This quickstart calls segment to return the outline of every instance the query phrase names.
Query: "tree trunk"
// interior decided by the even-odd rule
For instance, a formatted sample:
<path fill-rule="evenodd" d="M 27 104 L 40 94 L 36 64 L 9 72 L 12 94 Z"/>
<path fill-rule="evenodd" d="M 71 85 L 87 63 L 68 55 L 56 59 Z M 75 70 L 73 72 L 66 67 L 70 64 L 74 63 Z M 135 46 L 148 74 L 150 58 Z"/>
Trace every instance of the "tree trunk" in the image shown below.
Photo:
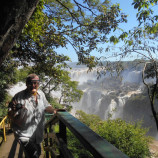
<path fill-rule="evenodd" d="M 151 106 L 151 110 L 156 124 L 157 130 L 158 132 L 158 121 L 157 114 L 154 107 L 154 104 L 151 100 L 150 102 Z"/>
<path fill-rule="evenodd" d="M 22 30 L 34 11 L 39 1 L 40 0 L 1 0 L 0 5 L 0 46 L 0 67 L 1 65 L 7 56 L 9 52 L 12 48 L 19 36 L 22 31 Z"/>
<path fill-rule="evenodd" d="M 154 86 L 153 90 L 151 90 L 151 86 L 148 85 L 145 81 L 145 72 L 147 65 L 147 64 L 151 64 L 152 63 L 148 62 L 146 64 L 145 62 L 144 68 L 142 72 L 142 79 L 144 84 L 147 88 L 147 91 L 150 102 L 151 110 L 156 124 L 157 132 L 158 130 L 158 119 L 156 110 L 154 106 L 155 96 L 157 92 L 158 82 L 158 76 L 156 62 L 155 63 L 155 67 L 154 65 L 155 69 L 154 68 L 155 72 L 156 76 L 155 74 L 156 78 L 156 84 Z"/>

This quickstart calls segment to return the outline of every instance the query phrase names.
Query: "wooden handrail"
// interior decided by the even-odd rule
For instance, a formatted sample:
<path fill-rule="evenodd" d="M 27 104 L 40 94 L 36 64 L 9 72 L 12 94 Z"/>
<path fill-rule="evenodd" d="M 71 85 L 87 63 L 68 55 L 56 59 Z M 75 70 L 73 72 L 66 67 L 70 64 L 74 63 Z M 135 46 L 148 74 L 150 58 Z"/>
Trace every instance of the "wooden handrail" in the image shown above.
<path fill-rule="evenodd" d="M 0 126 L 2 126 L 3 130 L 4 141 L 6 141 L 6 132 L 5 125 L 5 121 L 8 117 L 9 116 L 5 116 L 0 123 Z"/>
<path fill-rule="evenodd" d="M 66 128 L 68 128 L 77 138 L 90 153 L 96 158 L 128 158 L 128 156 L 127 156 L 111 144 L 107 141 L 101 137 L 89 128 L 84 124 L 80 122 L 77 118 L 74 117 L 69 113 L 65 111 L 66 112 L 61 111 L 63 112 L 57 112 L 57 114 L 53 116 L 52 117 L 46 124 L 45 127 L 45 132 L 47 136 L 46 138 L 45 141 L 45 147 L 43 148 L 47 149 L 46 156 L 46 158 L 50 157 L 49 156 L 49 152 L 50 153 L 52 154 L 50 155 L 55 157 L 55 153 L 53 148 L 50 145 L 48 148 L 48 144 L 53 144 L 49 142 L 49 141 L 55 138 L 57 143 L 59 144 L 60 156 L 67 158 L 71 158 L 73 157 L 70 151 L 68 150 L 67 145 Z M 49 131 L 52 132 L 52 126 L 56 124 L 58 121 L 59 123 L 59 133 L 54 133 L 54 135 L 53 137 L 49 137 L 48 135 Z"/>

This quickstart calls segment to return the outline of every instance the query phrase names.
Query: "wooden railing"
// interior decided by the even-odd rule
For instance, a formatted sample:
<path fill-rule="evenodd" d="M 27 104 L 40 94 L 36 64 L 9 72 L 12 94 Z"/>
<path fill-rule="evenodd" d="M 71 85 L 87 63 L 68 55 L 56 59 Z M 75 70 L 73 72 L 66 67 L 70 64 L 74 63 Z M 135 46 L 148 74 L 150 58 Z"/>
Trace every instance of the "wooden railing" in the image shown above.
<path fill-rule="evenodd" d="M 128 158 L 128 156 L 127 156 L 111 144 L 104 139 L 102 138 L 84 124 L 70 114 L 70 113 L 62 111 L 63 112 L 59 112 L 55 115 L 46 123 L 45 130 L 44 143 L 43 147 L 45 151 L 46 155 L 46 158 L 53 157 L 53 158 L 60 157 L 69 158 L 73 158 L 73 154 L 70 151 L 67 146 L 67 127 L 83 145 L 95 158 Z M 59 124 L 59 131 L 55 132 L 54 128 L 53 128 L 55 124 Z M 57 148 L 58 146 L 59 151 L 57 154 Z M 56 143 L 57 145 L 56 147 L 55 145 Z"/>

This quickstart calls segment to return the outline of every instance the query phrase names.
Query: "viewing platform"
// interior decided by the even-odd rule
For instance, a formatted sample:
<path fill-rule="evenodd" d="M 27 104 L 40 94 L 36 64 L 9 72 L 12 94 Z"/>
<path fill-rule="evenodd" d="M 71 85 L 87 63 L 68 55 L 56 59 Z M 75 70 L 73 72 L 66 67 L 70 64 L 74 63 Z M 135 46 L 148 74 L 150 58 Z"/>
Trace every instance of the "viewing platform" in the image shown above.
<path fill-rule="evenodd" d="M 51 118 L 46 122 L 45 129 L 44 140 L 42 144 L 42 153 L 40 157 L 41 158 L 72 158 L 74 157 L 72 152 L 71 151 L 68 146 L 67 131 L 69 129 L 72 133 L 84 147 L 91 155 L 91 157 L 98 158 L 128 158 L 128 156 L 123 153 L 107 141 L 101 137 L 76 118 L 69 113 L 65 111 L 62 111 L 52 116 L 48 116 Z M 0 147 L 0 158 L 20 158 L 24 157 L 23 151 L 19 144 L 15 141 L 13 133 L 9 133 L 8 132 L 6 141 L 4 141 Z M 158 146 L 152 144 L 153 146 L 151 147 L 158 149 Z M 58 127 L 58 129 L 54 128 L 54 126 Z"/>

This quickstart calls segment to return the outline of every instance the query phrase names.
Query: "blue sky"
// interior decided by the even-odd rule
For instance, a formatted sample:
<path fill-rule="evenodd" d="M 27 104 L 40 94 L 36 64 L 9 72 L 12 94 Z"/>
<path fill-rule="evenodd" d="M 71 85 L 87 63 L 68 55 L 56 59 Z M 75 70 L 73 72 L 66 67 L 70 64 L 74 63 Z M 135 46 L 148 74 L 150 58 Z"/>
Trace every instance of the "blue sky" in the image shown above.
<path fill-rule="evenodd" d="M 133 28 L 135 26 L 137 26 L 136 16 L 137 10 L 135 10 L 132 4 L 133 0 L 111 0 L 112 3 L 120 3 L 120 7 L 124 13 L 126 13 L 128 16 L 128 22 L 121 25 L 121 28 L 128 31 L 129 30 Z M 78 61 L 77 56 L 74 50 L 71 46 L 68 46 L 68 49 L 64 48 L 60 48 L 59 47 L 58 52 L 60 52 L 60 54 L 63 54 L 69 56 L 71 58 L 72 62 L 76 62 Z M 97 57 L 99 53 L 95 51 L 93 51 L 92 55 L 96 56 L 97 54 Z"/>
<path fill-rule="evenodd" d="M 126 13 L 128 16 L 128 22 L 127 24 L 123 24 L 123 29 L 129 29 L 127 30 L 131 29 L 138 24 L 136 20 L 136 17 L 137 11 L 132 4 L 133 0 L 112 0 L 113 3 L 120 3 L 120 7 L 124 13 Z"/>

